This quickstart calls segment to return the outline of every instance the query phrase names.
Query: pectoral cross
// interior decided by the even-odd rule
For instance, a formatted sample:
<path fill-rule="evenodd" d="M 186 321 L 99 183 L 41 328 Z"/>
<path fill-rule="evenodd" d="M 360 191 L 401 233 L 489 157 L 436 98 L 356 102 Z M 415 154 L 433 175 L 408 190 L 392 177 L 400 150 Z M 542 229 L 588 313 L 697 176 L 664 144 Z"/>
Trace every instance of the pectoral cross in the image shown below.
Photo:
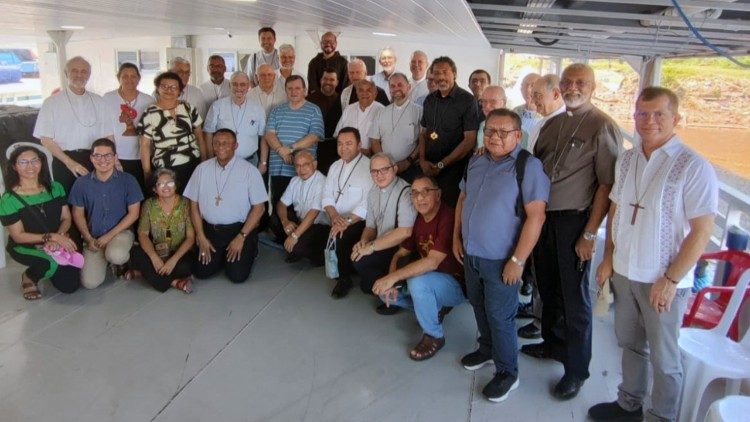
<path fill-rule="evenodd" d="M 220 202 L 223 198 L 222 199 L 221 195 L 219 195 L 215 197 L 215 204 L 218 208 Z"/>
<path fill-rule="evenodd" d="M 633 211 L 630 224 L 634 225 L 636 220 L 639 209 L 646 209 L 637 202 L 635 203 L 628 204 L 632 207 L 633 207 Z"/>

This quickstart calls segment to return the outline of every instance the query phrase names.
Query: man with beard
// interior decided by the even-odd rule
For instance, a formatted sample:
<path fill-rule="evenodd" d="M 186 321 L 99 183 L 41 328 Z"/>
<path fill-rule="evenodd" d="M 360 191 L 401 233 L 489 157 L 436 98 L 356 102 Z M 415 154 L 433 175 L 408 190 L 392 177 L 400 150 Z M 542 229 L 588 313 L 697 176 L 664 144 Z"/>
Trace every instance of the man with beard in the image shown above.
<path fill-rule="evenodd" d="M 208 102 L 209 106 L 219 99 L 227 97 L 231 95 L 230 86 L 230 81 L 225 78 L 226 67 L 224 58 L 219 55 L 213 55 L 209 57 L 207 69 L 211 79 L 200 85 L 200 88 L 206 101 Z"/>
<path fill-rule="evenodd" d="M 390 47 L 386 47 L 380 52 L 378 61 L 382 69 L 382 70 L 372 76 L 371 81 L 379 88 L 388 94 L 388 99 L 390 100 L 388 81 L 391 75 L 395 72 L 395 68 L 397 60 L 395 53 Z"/>
<path fill-rule="evenodd" d="M 410 62 L 410 71 L 412 76 L 410 81 L 411 87 L 411 100 L 415 102 L 422 97 L 430 93 L 427 86 L 427 71 L 429 64 L 427 54 L 420 50 L 416 50 L 412 54 Z M 421 103 L 418 103 L 421 107 Z"/>
<path fill-rule="evenodd" d="M 340 101 L 340 95 L 336 90 L 338 83 L 338 78 L 335 69 L 329 68 L 324 71 L 320 84 L 320 88 L 316 91 L 308 93 L 307 100 L 319 107 L 323 116 L 325 138 L 319 142 L 317 154 L 318 170 L 325 174 L 327 174 L 331 164 L 338 159 L 336 148 L 336 141 L 334 135 L 335 128 L 342 115 L 342 109 Z"/>
<path fill-rule="evenodd" d="M 337 38 L 335 34 L 331 32 L 327 32 L 321 37 L 320 44 L 322 52 L 315 56 L 309 63 L 307 77 L 310 92 L 315 91 L 319 89 L 319 84 L 325 69 L 330 68 L 334 69 L 338 75 L 339 84 L 336 90 L 340 94 L 344 87 L 348 85 L 347 72 L 347 60 L 336 51 L 337 47 Z"/>

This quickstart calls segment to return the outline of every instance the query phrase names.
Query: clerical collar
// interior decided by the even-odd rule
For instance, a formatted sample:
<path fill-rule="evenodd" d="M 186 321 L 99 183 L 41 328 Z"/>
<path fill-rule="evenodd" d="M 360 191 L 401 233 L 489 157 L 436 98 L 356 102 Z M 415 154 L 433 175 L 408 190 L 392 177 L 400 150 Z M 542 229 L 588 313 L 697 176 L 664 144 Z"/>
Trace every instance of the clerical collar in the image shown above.
<path fill-rule="evenodd" d="M 392 190 L 398 180 L 398 177 L 394 177 L 394 178 L 391 183 L 384 188 L 379 188 L 379 189 L 382 195 Z"/>
<path fill-rule="evenodd" d="M 213 82 L 213 80 L 211 81 L 214 85 L 219 86 L 221 86 L 223 83 L 225 79 L 222 79 L 222 81 L 218 83 Z"/>
<path fill-rule="evenodd" d="M 441 91 L 442 90 L 438 89 L 435 91 L 437 94 L 438 98 L 446 98 L 453 97 L 453 96 L 455 92 L 458 87 L 457 84 L 456 85 L 454 81 L 454 84 L 452 88 L 450 90 L 447 95 L 443 96 Z"/>

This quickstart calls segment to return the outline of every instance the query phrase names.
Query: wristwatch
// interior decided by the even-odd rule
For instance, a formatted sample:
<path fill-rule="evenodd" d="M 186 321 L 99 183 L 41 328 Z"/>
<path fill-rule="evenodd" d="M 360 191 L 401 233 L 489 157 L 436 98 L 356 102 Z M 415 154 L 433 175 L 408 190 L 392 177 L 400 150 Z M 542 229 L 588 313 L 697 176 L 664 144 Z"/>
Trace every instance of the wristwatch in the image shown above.
<path fill-rule="evenodd" d="M 248 234 L 241 231 L 240 230 L 239 235 L 241 235 L 243 238 L 244 240 L 248 235 Z"/>
<path fill-rule="evenodd" d="M 436 165 L 438 169 L 443 169 L 445 166 L 446 165 L 442 162 L 444 161 L 439 161 Z"/>
<path fill-rule="evenodd" d="M 584 232 L 582 236 L 586 241 L 592 241 L 596 239 L 596 233 L 585 231 Z"/>
<path fill-rule="evenodd" d="M 510 259 L 511 261 L 520 267 L 523 267 L 525 263 L 525 261 L 523 261 L 514 256 L 511 256 Z"/>
<path fill-rule="evenodd" d="M 352 224 L 353 220 L 353 218 L 351 217 L 347 217 L 346 220 L 347 224 Z"/>

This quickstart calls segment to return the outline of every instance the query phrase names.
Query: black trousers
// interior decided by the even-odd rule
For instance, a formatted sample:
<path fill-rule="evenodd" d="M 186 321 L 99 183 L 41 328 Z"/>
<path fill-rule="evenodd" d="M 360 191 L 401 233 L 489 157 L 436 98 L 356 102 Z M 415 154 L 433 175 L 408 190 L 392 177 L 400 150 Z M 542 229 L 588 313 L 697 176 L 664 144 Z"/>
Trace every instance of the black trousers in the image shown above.
<path fill-rule="evenodd" d="M 120 162 L 123 168 L 123 171 L 131 175 L 135 178 L 139 185 L 144 196 L 147 197 L 151 195 L 153 186 L 146 187 L 147 181 L 144 180 L 143 169 L 140 159 L 132 160 L 125 160 L 121 159 Z"/>
<path fill-rule="evenodd" d="M 10 256 L 17 262 L 28 267 L 25 272 L 28 278 L 37 283 L 47 275 L 53 265 L 57 268 L 49 278 L 52 285 L 58 290 L 63 293 L 72 293 L 80 287 L 80 269 L 72 266 L 57 265 L 53 259 L 43 251 L 39 250 L 32 246 L 22 245 L 11 246 L 10 244 L 7 249 Z"/>
<path fill-rule="evenodd" d="M 463 176 L 467 160 L 463 159 L 448 167 L 445 168 L 435 177 L 442 192 L 441 197 L 443 203 L 447 204 L 451 207 L 455 208 L 460 193 L 459 184 Z"/>
<path fill-rule="evenodd" d="M 388 274 L 391 261 L 394 255 L 397 251 L 399 247 L 395 247 L 378 251 L 363 257 L 352 264 L 360 276 L 360 287 L 364 294 L 373 294 L 372 289 L 375 282 L 380 278 Z"/>
<path fill-rule="evenodd" d="M 534 251 L 534 262 L 538 288 L 542 301 L 542 336 L 545 346 L 562 357 L 566 375 L 583 380 L 589 377 L 589 365 L 592 351 L 592 314 L 588 275 L 590 262 L 581 263 L 575 252 L 575 243 L 583 231 L 589 217 L 589 211 L 548 211 L 539 240 Z"/>
<path fill-rule="evenodd" d="M 213 246 L 215 251 L 211 253 L 211 261 L 206 265 L 203 264 L 198 256 L 195 262 L 194 273 L 197 278 L 203 279 L 211 277 L 216 274 L 223 268 L 228 279 L 234 283 L 242 283 L 248 278 L 251 272 L 254 261 L 258 253 L 258 235 L 256 230 L 251 231 L 246 238 L 238 260 L 233 262 L 227 262 L 227 253 L 226 249 L 231 241 L 235 238 L 242 228 L 243 223 L 236 223 L 228 225 L 213 225 L 209 224 L 204 221 L 204 233 Z"/>
<path fill-rule="evenodd" d="M 270 205 L 273 210 L 287 188 L 292 178 L 288 176 L 270 176 L 270 182 L 271 190 L 270 201 L 271 199 Z"/>
<path fill-rule="evenodd" d="M 141 272 L 146 281 L 157 291 L 164 292 L 170 288 L 173 280 L 190 276 L 192 274 L 193 264 L 195 261 L 195 253 L 191 250 L 180 258 L 171 273 L 167 275 L 158 274 L 154 268 L 150 259 L 140 245 L 135 245 L 131 248 L 130 255 L 130 267 Z"/>
<path fill-rule="evenodd" d="M 324 261 L 324 255 L 323 253 L 331 226 L 320 224 L 312 224 L 299 238 L 292 251 L 292 254 L 301 257 L 306 258 L 315 266 L 323 265 Z M 278 216 L 274 213 L 272 218 L 271 229 L 276 238 L 283 243 L 288 236 L 284 229 Z M 292 211 L 289 211 L 290 220 L 299 224 L 299 218 Z M 294 207 L 289 207 L 290 210 Z"/>
<path fill-rule="evenodd" d="M 351 260 L 351 255 L 353 247 L 360 239 L 365 226 L 365 220 L 360 221 L 351 225 L 343 232 L 342 237 L 336 239 L 336 253 L 338 260 L 339 278 L 348 279 L 354 274 L 355 270 Z"/>
<path fill-rule="evenodd" d="M 339 159 L 337 148 L 337 142 L 336 138 L 326 138 L 317 143 L 317 160 L 318 164 L 317 169 L 318 170 L 325 175 L 327 175 L 329 169 L 332 164 Z"/>
<path fill-rule="evenodd" d="M 52 175 L 55 181 L 59 182 L 65 189 L 66 194 L 69 194 L 71 188 L 77 177 L 66 167 L 64 163 L 56 158 L 53 158 L 52 165 Z M 86 168 L 90 172 L 94 170 L 93 163 L 91 162 L 89 149 L 80 149 L 76 150 L 68 150 L 64 151 L 69 157 Z"/>

